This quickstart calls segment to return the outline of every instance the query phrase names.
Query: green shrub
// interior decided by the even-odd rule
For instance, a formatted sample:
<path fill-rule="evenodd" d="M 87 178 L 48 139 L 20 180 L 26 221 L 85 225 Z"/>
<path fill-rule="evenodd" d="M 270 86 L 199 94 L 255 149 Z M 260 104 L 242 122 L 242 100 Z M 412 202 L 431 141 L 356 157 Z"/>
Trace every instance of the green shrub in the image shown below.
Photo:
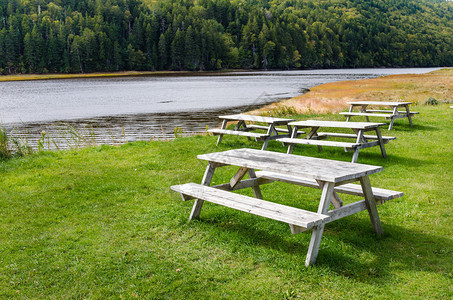
<path fill-rule="evenodd" d="M 430 97 L 425 101 L 425 105 L 438 105 L 439 103 L 439 101 L 432 97 Z"/>

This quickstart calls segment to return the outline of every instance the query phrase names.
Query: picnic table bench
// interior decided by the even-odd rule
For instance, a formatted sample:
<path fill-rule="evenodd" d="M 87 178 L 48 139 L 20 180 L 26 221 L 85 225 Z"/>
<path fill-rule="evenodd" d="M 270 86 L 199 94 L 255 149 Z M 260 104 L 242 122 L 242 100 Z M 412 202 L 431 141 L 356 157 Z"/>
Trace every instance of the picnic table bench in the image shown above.
<path fill-rule="evenodd" d="M 287 137 L 291 134 L 292 130 L 291 126 L 287 124 L 295 119 L 291 119 L 268 117 L 241 114 L 236 114 L 232 115 L 223 115 L 218 117 L 223 121 L 220 129 L 211 129 L 207 131 L 215 135 L 219 135 L 217 145 L 222 141 L 222 137 L 227 134 L 232 135 L 244 136 L 248 138 L 253 138 L 257 141 L 264 141 L 262 148 L 262 151 L 266 149 L 269 141 L 277 138 L 286 136 Z M 234 129 L 230 130 L 226 129 L 228 122 L 236 122 Z M 255 124 L 248 124 L 245 122 L 263 123 L 267 123 L 267 126 Z M 250 132 L 253 130 L 260 130 L 266 133 Z M 286 126 L 286 128 L 281 128 L 276 126 Z"/>
<path fill-rule="evenodd" d="M 190 215 L 190 220 L 199 218 L 204 201 L 215 203 L 231 208 L 283 222 L 288 223 L 292 233 L 297 234 L 313 228 L 312 236 L 305 261 L 306 267 L 315 263 L 318 253 L 324 228 L 326 224 L 350 215 L 367 210 L 374 230 L 378 235 L 383 233 L 376 205 L 403 196 L 403 193 L 384 189 L 372 188 L 369 179 L 369 175 L 382 171 L 383 167 L 358 164 L 274 152 L 249 149 L 238 149 L 221 152 L 198 155 L 198 159 L 209 161 L 201 184 L 191 183 L 172 186 L 171 189 L 180 193 L 184 201 L 196 199 Z M 322 191 L 317 212 L 289 206 L 263 200 L 260 185 L 274 182 L 279 181 L 321 189 Z M 216 168 L 230 165 L 240 167 L 228 183 L 210 186 Z M 338 193 L 344 193 L 364 197 L 364 200 L 344 205 Z M 232 191 L 245 188 L 253 188 L 254 197 L 237 194 Z M 350 184 L 359 180 L 360 184 Z M 243 179 L 247 173 L 249 178 Z M 331 203 L 334 209 L 329 209 Z M 256 168 L 262 171 L 255 172 Z"/>
<path fill-rule="evenodd" d="M 370 101 L 359 101 L 355 102 L 346 102 L 351 105 L 348 112 L 339 112 L 347 117 L 347 121 L 350 121 L 351 117 L 356 116 L 365 116 L 367 121 L 369 122 L 369 117 L 382 117 L 386 119 L 391 119 L 390 124 L 388 130 L 392 129 L 395 119 L 404 118 L 408 118 L 410 126 L 412 127 L 412 121 L 411 117 L 419 112 L 410 111 L 409 106 L 412 102 L 392 102 Z M 391 110 L 385 109 L 367 109 L 368 106 L 384 106 L 391 107 Z M 359 107 L 359 112 L 355 112 L 353 111 L 355 107 Z M 399 110 L 401 108 L 404 110 Z"/>
<path fill-rule="evenodd" d="M 319 121 L 321 120 L 307 120 L 288 123 L 293 129 L 293 134 L 288 138 L 279 138 L 276 140 L 285 144 L 283 145 L 288 145 L 288 154 L 292 153 L 294 146 L 298 144 L 312 145 L 316 145 L 321 152 L 323 146 L 341 147 L 345 149 L 345 151 L 354 151 L 352 162 L 357 162 L 360 149 L 363 149 L 376 146 L 380 146 L 381 152 L 383 157 L 386 158 L 385 144 L 396 137 L 382 136 L 379 126 L 386 125 L 383 123 L 359 122 Z M 350 134 L 346 133 L 324 132 L 318 132 L 318 128 L 342 128 L 351 129 L 354 133 Z M 297 138 L 297 136 L 294 132 L 298 132 L 302 128 L 312 128 L 305 138 Z M 330 137 L 334 137 L 350 139 L 351 138 L 355 140 L 354 142 L 349 142 L 325 140 Z M 374 131 L 376 135 L 366 135 L 365 132 Z"/>

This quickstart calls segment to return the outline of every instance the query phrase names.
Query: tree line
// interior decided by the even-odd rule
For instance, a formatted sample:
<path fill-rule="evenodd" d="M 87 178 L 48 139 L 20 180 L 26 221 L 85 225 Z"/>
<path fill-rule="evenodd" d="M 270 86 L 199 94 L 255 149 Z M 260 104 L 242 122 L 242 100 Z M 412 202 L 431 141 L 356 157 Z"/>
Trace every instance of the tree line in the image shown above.
<path fill-rule="evenodd" d="M 315 68 L 400 67 L 453 66 L 453 2 L 438 0 L 251 0 L 163 0 L 156 1 L 135 0 L 0 0 L 0 74 L 25 73 L 57 73 L 140 70 L 215 70 L 227 68 L 284 69 Z"/>

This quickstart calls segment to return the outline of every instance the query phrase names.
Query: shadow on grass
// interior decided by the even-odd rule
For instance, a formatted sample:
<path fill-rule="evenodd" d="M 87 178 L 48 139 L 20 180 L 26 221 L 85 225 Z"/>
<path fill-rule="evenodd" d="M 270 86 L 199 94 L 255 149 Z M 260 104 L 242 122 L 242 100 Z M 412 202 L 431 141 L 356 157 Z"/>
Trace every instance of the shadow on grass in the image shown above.
<path fill-rule="evenodd" d="M 422 131 L 436 131 L 440 130 L 438 127 L 425 125 L 419 124 L 413 121 L 413 125 L 412 127 L 408 124 L 394 124 L 393 128 L 389 131 L 387 130 L 388 128 L 381 130 L 382 134 L 385 135 L 390 135 L 393 131 L 397 132 L 401 132 Z"/>
<path fill-rule="evenodd" d="M 318 258 L 317 265 L 327 267 L 334 272 L 362 282 L 377 284 L 375 278 L 382 278 L 391 277 L 394 269 L 418 272 L 448 272 L 449 257 L 451 257 L 452 243 L 450 239 L 427 234 L 418 231 L 410 230 L 401 226 L 383 224 L 384 236 L 377 236 L 371 229 L 371 225 L 368 220 L 347 219 L 347 226 L 336 223 L 328 224 L 327 234 L 323 238 L 331 242 L 347 245 L 356 256 L 349 253 L 344 253 L 327 248 L 323 249 L 323 241 L 321 245 L 321 249 Z M 357 255 L 370 256 L 367 263 L 359 263 L 364 259 L 359 259 Z"/>
<path fill-rule="evenodd" d="M 375 234 L 368 219 L 350 217 L 326 225 L 319 252 L 317 261 L 313 268 L 326 268 L 340 276 L 347 277 L 367 284 L 385 284 L 386 279 L 392 280 L 394 270 L 414 272 L 430 272 L 435 273 L 444 272 L 446 277 L 451 276 L 448 270 L 449 258 L 452 252 L 452 241 L 446 238 L 431 235 L 394 225 L 387 225 L 383 222 L 384 235 L 380 236 Z M 247 215 L 239 216 L 232 212 L 225 212 L 221 215 L 209 213 L 196 222 L 217 226 L 219 231 L 217 237 L 235 245 L 238 241 L 261 252 L 260 248 L 271 249 L 267 258 L 260 252 L 260 257 L 281 268 L 297 265 L 297 269 L 306 270 L 304 265 L 312 231 L 310 230 L 292 237 L 288 226 L 286 234 L 282 229 L 282 223 L 270 221 L 260 222 L 258 217 Z M 281 255 L 281 259 L 274 258 Z"/>
<path fill-rule="evenodd" d="M 361 149 L 356 163 L 382 166 L 395 165 L 396 162 L 398 165 L 407 166 L 422 165 L 432 163 L 427 161 L 404 156 L 396 155 L 387 150 L 387 158 L 382 157 L 380 150 Z M 318 151 L 317 147 L 312 145 L 298 146 L 300 147 L 295 146 L 293 153 L 295 155 L 311 157 L 350 162 L 352 161 L 353 152 L 346 152 L 341 148 L 324 147 L 322 151 Z M 287 147 L 278 147 L 278 145 L 272 145 L 266 150 L 277 152 L 286 153 Z"/>

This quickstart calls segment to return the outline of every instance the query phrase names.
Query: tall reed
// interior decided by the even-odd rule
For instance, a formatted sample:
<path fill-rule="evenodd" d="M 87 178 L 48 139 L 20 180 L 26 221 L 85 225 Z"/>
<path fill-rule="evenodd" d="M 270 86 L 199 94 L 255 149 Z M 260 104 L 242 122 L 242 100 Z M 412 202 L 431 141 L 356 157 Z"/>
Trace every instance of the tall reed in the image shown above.
<path fill-rule="evenodd" d="M 8 135 L 5 128 L 4 128 L 0 126 L 0 160 L 3 160 L 8 158 L 12 155 L 11 154 L 9 147 L 9 140 Z"/>

